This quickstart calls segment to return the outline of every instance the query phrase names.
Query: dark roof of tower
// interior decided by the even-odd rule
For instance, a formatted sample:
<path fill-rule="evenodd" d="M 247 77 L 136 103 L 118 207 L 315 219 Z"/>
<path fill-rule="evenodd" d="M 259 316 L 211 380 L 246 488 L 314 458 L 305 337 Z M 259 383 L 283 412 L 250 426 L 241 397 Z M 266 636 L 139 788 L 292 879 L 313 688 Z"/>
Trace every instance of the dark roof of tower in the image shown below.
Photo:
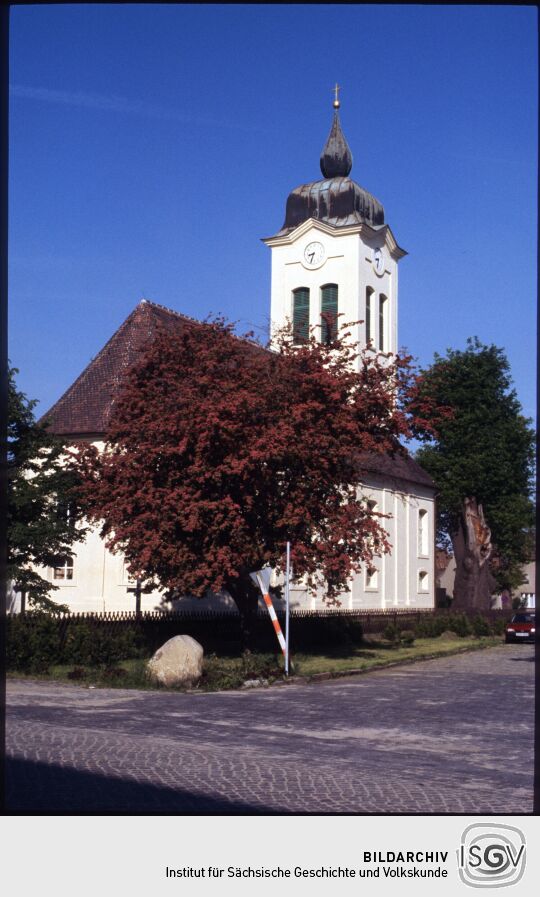
<path fill-rule="evenodd" d="M 347 177 L 351 170 L 353 161 L 350 149 L 342 131 L 338 112 L 336 108 L 334 113 L 334 117 L 331 129 L 325 145 L 322 151 L 320 159 L 320 167 L 324 178 Z"/>
<path fill-rule="evenodd" d="M 100 351 L 58 401 L 40 419 L 49 422 L 51 432 L 58 435 L 74 437 L 98 436 L 106 431 L 114 400 L 126 371 L 138 358 L 163 326 L 179 330 L 187 325 L 203 325 L 188 317 L 147 300 L 142 300 Z"/>
<path fill-rule="evenodd" d="M 279 234 L 286 234 L 308 219 L 313 218 L 337 227 L 366 223 L 373 227 L 384 226 L 384 208 L 378 200 L 350 178 L 341 176 L 298 186 L 292 191 L 287 200 L 285 222 Z"/>
<path fill-rule="evenodd" d="M 287 200 L 285 222 L 276 236 L 285 235 L 310 218 L 325 222 L 335 227 L 341 227 L 365 223 L 375 228 L 384 226 L 385 222 L 384 209 L 381 203 L 365 189 L 348 177 L 352 167 L 352 155 L 341 128 L 338 112 L 335 108 L 332 126 L 320 158 L 320 165 L 324 180 L 302 184 L 291 192 Z"/>

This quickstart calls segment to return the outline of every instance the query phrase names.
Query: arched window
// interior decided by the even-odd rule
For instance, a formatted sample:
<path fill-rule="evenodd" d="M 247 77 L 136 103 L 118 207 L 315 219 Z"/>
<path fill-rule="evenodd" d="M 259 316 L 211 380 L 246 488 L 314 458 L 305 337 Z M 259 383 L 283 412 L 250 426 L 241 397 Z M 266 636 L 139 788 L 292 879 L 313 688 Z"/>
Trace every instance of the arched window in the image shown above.
<path fill-rule="evenodd" d="M 300 342 L 308 341 L 309 333 L 309 309 L 310 299 L 309 288 L 301 287 L 293 290 L 293 334 L 295 341 Z"/>
<path fill-rule="evenodd" d="M 338 286 L 335 284 L 326 284 L 321 289 L 321 342 L 328 344 L 334 341 L 337 336 L 338 295 Z"/>
<path fill-rule="evenodd" d="M 427 571 L 421 570 L 418 574 L 418 592 L 425 592 L 429 591 L 429 580 Z"/>
<path fill-rule="evenodd" d="M 378 505 L 376 500 L 370 499 L 366 501 L 366 505 L 369 512 L 370 516 L 374 517 L 378 512 Z M 372 548 L 376 548 L 379 540 L 375 538 L 373 534 L 369 534 L 366 539 L 367 544 Z"/>
<path fill-rule="evenodd" d="M 374 291 L 371 287 L 366 287 L 366 307 L 365 316 L 366 338 L 366 345 L 373 339 L 373 321 L 372 317 L 373 313 L 373 302 L 372 298 Z"/>
<path fill-rule="evenodd" d="M 378 590 L 378 570 L 373 567 L 369 567 L 366 569 L 365 580 L 365 590 Z"/>
<path fill-rule="evenodd" d="M 388 301 L 386 296 L 380 293 L 379 300 L 379 350 L 382 352 L 389 352 L 388 326 Z"/>
<path fill-rule="evenodd" d="M 379 587 L 379 570 L 374 566 L 370 566 L 368 565 L 365 570 L 365 590 L 378 591 Z M 374 499 L 367 499 L 366 504 L 370 514 L 378 513 L 378 502 Z M 376 540 L 370 535 L 367 540 L 369 545 L 373 548 L 376 547 Z"/>
<path fill-rule="evenodd" d="M 421 509 L 418 513 L 418 554 L 422 556 L 427 556 L 429 552 L 428 551 L 428 514 L 427 510 Z"/>

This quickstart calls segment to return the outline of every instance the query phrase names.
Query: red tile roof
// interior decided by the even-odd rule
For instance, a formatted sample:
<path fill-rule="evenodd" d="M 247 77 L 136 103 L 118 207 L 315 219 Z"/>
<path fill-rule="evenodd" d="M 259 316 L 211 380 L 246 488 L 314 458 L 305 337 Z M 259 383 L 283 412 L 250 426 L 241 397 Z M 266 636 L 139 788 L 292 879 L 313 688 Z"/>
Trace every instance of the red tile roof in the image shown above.
<path fill-rule="evenodd" d="M 402 480 L 424 485 L 431 489 L 435 488 L 432 478 L 410 455 L 386 454 L 373 453 L 362 454 L 359 458 L 359 468 L 369 473 L 373 473 L 388 479 Z"/>
<path fill-rule="evenodd" d="M 59 435 L 73 437 L 101 436 L 105 433 L 117 390 L 126 371 L 136 360 L 142 351 L 155 336 L 161 324 L 169 328 L 180 329 L 187 324 L 200 324 L 186 316 L 146 300 L 142 300 L 96 356 L 63 395 L 41 419 L 49 421 L 51 431 Z"/>

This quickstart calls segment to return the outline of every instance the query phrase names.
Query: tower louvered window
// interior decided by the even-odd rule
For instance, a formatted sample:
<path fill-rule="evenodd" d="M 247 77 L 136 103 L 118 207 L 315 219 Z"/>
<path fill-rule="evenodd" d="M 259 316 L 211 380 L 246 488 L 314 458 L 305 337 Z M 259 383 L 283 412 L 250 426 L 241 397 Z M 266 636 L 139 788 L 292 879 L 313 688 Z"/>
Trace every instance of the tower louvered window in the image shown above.
<path fill-rule="evenodd" d="M 388 327 L 388 302 L 387 297 L 380 293 L 379 302 L 379 350 L 382 352 L 389 352 Z"/>
<path fill-rule="evenodd" d="M 295 341 L 299 342 L 303 342 L 307 340 L 309 335 L 309 316 L 310 292 L 308 288 L 301 287 L 293 290 L 293 332 Z"/>
<path fill-rule="evenodd" d="M 321 289 L 321 341 L 326 344 L 333 342 L 337 336 L 338 295 L 338 286 L 335 284 L 326 284 Z"/>
<path fill-rule="evenodd" d="M 372 318 L 373 312 L 373 305 L 372 298 L 374 291 L 371 287 L 366 287 L 366 312 L 365 316 L 366 338 L 366 345 L 373 339 L 373 322 Z"/>

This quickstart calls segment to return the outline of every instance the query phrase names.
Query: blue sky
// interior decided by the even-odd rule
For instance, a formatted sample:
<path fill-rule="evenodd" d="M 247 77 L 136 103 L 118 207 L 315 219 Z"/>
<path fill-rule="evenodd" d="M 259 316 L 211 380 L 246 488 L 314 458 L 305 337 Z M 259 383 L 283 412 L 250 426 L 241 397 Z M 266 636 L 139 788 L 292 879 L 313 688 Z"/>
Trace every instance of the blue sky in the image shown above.
<path fill-rule="evenodd" d="M 409 254 L 400 264 L 399 341 L 425 364 L 448 347 L 464 347 L 468 335 L 505 348 L 525 414 L 535 414 L 537 15 L 533 7 L 499 6 L 152 5 L 16 6 L 11 13 L 10 207 L 10 359 L 20 369 L 19 384 L 43 413 L 64 391 L 143 297 L 200 319 L 218 311 L 264 337 L 269 324 L 270 250 L 259 240 L 282 227 L 287 195 L 298 184 L 320 179 L 319 156 L 331 124 L 333 83 L 342 85 L 341 124 L 355 158 L 351 177 L 381 200 L 394 235 Z"/>

